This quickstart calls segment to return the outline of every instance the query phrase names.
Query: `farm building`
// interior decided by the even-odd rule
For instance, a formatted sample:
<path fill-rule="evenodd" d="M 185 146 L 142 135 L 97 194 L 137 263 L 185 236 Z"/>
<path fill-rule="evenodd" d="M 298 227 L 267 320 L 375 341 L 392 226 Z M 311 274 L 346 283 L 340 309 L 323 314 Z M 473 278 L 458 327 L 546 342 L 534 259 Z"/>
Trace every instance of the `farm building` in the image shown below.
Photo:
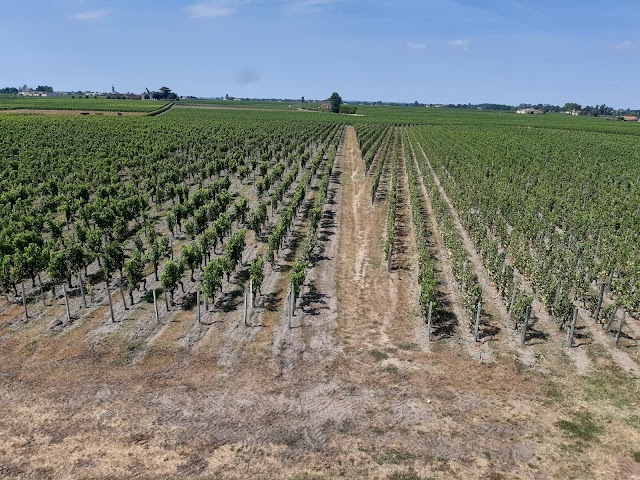
<path fill-rule="evenodd" d="M 532 108 L 527 108 L 523 109 L 520 109 L 515 112 L 518 114 L 542 114 L 545 112 L 544 111 Z"/>
<path fill-rule="evenodd" d="M 329 102 L 322 102 L 319 108 L 321 110 L 327 110 L 327 111 L 331 110 L 331 103 Z"/>
<path fill-rule="evenodd" d="M 640 119 L 636 116 L 628 115 L 624 116 L 621 118 L 625 121 L 628 121 L 635 122 L 639 120 Z"/>
<path fill-rule="evenodd" d="M 20 91 L 17 95 L 28 97 L 47 97 L 49 93 L 37 91 Z"/>

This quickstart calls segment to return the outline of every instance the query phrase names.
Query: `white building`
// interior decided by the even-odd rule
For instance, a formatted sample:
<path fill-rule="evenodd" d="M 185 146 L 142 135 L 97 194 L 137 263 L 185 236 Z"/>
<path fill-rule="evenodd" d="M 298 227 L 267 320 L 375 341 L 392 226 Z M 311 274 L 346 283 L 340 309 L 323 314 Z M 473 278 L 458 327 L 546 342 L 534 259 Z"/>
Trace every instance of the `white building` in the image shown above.
<path fill-rule="evenodd" d="M 519 109 L 515 112 L 518 114 L 542 114 L 545 112 L 544 111 L 531 108 L 526 108 L 522 109 Z"/>

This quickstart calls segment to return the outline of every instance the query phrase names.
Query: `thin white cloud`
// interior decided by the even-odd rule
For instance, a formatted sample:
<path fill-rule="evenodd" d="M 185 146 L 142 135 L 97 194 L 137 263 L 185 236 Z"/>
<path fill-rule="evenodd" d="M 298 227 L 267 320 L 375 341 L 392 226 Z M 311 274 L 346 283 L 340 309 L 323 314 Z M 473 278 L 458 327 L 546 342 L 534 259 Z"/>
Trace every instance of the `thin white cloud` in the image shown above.
<path fill-rule="evenodd" d="M 631 49 L 635 47 L 635 44 L 628 40 L 626 40 L 616 45 L 615 48 L 619 50 L 627 50 Z"/>
<path fill-rule="evenodd" d="M 76 21 L 81 21 L 85 22 L 98 21 L 106 18 L 110 13 L 106 10 L 90 10 L 84 11 L 68 15 L 70 19 Z"/>
<path fill-rule="evenodd" d="M 419 50 L 427 48 L 425 47 L 427 46 L 423 43 L 415 42 L 410 42 L 407 44 L 407 48 L 411 50 Z"/>
<path fill-rule="evenodd" d="M 202 2 L 187 6 L 185 9 L 188 13 L 190 17 L 195 18 L 225 17 L 234 14 L 237 9 L 234 3 L 222 1 L 216 1 L 212 2 Z"/>
<path fill-rule="evenodd" d="M 309 14 L 320 13 L 325 11 L 333 5 L 337 3 L 340 0 L 290 0 L 285 4 L 287 10 L 293 13 L 298 13 Z"/>
<path fill-rule="evenodd" d="M 458 40 L 453 40 L 448 42 L 448 46 L 455 48 L 460 48 L 464 50 L 468 50 L 470 43 L 469 41 L 460 39 L 456 39 Z"/>

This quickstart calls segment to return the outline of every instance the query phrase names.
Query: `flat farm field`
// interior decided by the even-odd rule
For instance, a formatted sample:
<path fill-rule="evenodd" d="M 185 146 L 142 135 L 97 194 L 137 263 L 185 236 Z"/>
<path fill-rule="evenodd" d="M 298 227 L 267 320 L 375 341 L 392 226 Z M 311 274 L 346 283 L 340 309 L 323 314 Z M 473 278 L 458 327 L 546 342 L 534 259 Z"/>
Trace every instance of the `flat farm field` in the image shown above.
<path fill-rule="evenodd" d="M 135 112 L 148 113 L 158 110 L 169 103 L 165 101 L 121 100 L 109 99 L 102 97 L 97 98 L 80 96 L 74 98 L 70 96 L 56 97 L 19 97 L 11 95 L 0 95 L 0 113 L 21 112 L 30 113 L 53 112 L 64 112 L 68 113 L 82 111 L 113 112 L 123 112 L 131 113 Z"/>

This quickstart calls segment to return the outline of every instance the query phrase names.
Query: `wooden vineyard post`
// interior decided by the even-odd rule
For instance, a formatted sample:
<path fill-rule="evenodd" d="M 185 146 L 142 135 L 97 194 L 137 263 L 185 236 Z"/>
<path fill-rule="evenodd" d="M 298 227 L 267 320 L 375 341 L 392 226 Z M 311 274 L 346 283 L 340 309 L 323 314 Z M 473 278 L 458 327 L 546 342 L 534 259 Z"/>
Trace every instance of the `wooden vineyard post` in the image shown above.
<path fill-rule="evenodd" d="M 82 275 L 79 271 L 78 276 L 79 282 L 82 299 L 84 308 L 88 308 L 87 304 L 86 299 L 85 293 L 83 279 L 82 280 Z"/>
<path fill-rule="evenodd" d="M 605 283 L 602 283 L 600 287 L 599 296 L 598 300 L 594 314 L 594 318 L 597 323 L 598 321 L 600 312 L 602 305 L 605 287 Z"/>
<path fill-rule="evenodd" d="M 248 296 L 246 292 L 244 294 L 244 298 L 243 317 L 243 323 L 245 327 L 248 326 L 247 315 L 248 317 Z"/>
<path fill-rule="evenodd" d="M 109 306 L 112 320 L 112 322 L 115 322 L 115 317 L 114 315 L 112 301 L 110 288 L 107 279 L 107 285 L 106 285 L 108 297 Z"/>
<path fill-rule="evenodd" d="M 123 305 L 125 310 L 128 310 L 122 286 L 123 281 L 121 275 L 120 281 L 119 290 L 121 294 L 122 302 L 123 300 Z"/>
<path fill-rule="evenodd" d="M 430 341 L 431 328 L 432 318 L 432 312 L 433 302 L 431 301 L 430 300 L 429 305 L 427 321 L 427 340 Z"/>
<path fill-rule="evenodd" d="M 521 337 L 521 345 L 524 346 L 526 342 L 526 333 L 528 328 L 529 318 L 530 320 L 531 307 L 529 304 L 526 308 L 525 315 L 524 323 L 522 328 Z"/>
<path fill-rule="evenodd" d="M 288 327 L 290 330 L 291 326 L 290 311 L 291 293 L 291 289 L 289 289 L 287 294 L 286 305 L 286 314 L 288 323 Z"/>
<path fill-rule="evenodd" d="M 578 308 L 574 308 L 573 316 L 571 325 L 568 336 L 568 342 L 567 342 L 569 347 L 573 347 L 573 340 L 575 332 L 575 328 L 578 315 Z"/>
<path fill-rule="evenodd" d="M 250 278 L 249 289 L 249 308 L 250 312 L 252 312 L 254 304 L 253 284 L 253 280 L 251 279 Z"/>
<path fill-rule="evenodd" d="M 557 287 L 553 305 L 554 307 L 558 305 L 562 293 L 563 287 L 563 281 L 561 280 L 558 285 Z"/>
<path fill-rule="evenodd" d="M 25 315 L 25 321 L 29 319 L 26 301 L 26 297 L 25 292 L 24 283 L 23 281 L 21 285 L 22 291 L 22 301 L 24 309 Z"/>
<path fill-rule="evenodd" d="M 618 306 L 616 305 L 613 310 L 605 326 L 604 325 L 605 332 L 608 332 L 615 318 L 617 312 Z"/>
<path fill-rule="evenodd" d="M 607 284 L 607 287 L 608 291 L 611 291 L 611 287 L 615 270 L 615 268 L 612 268 L 612 269 L 610 272 Z"/>
<path fill-rule="evenodd" d="M 153 290 L 153 299 L 154 307 L 156 322 L 159 323 L 159 316 L 157 303 L 156 292 L 155 287 Z"/>
<path fill-rule="evenodd" d="M 65 303 L 67 314 L 68 321 L 71 322 L 71 318 L 69 304 L 67 292 L 66 287 L 66 283 L 63 282 L 63 290 L 65 299 Z"/>
<path fill-rule="evenodd" d="M 40 291 L 41 296 L 43 305 L 43 307 L 46 307 L 45 297 L 45 293 L 43 289 L 42 281 L 39 273 L 38 276 L 38 280 Z"/>
<path fill-rule="evenodd" d="M 623 312 L 623 315 L 621 320 L 619 326 L 615 339 L 615 345 L 617 349 L 619 346 L 619 341 L 624 323 L 625 323 L 626 313 L 627 312 Z"/>
<path fill-rule="evenodd" d="M 479 335 L 479 328 L 481 313 L 481 309 L 482 305 L 480 300 L 477 305 L 477 309 L 475 322 L 474 333 L 474 341 L 478 343 Z"/>
<path fill-rule="evenodd" d="M 291 283 L 288 295 L 287 313 L 288 321 L 288 328 L 291 329 L 291 325 L 293 306 L 293 286 Z"/>
<path fill-rule="evenodd" d="M 200 295 L 200 290 L 198 289 L 196 293 L 197 313 L 197 321 L 199 325 L 201 322 L 201 314 Z"/>

